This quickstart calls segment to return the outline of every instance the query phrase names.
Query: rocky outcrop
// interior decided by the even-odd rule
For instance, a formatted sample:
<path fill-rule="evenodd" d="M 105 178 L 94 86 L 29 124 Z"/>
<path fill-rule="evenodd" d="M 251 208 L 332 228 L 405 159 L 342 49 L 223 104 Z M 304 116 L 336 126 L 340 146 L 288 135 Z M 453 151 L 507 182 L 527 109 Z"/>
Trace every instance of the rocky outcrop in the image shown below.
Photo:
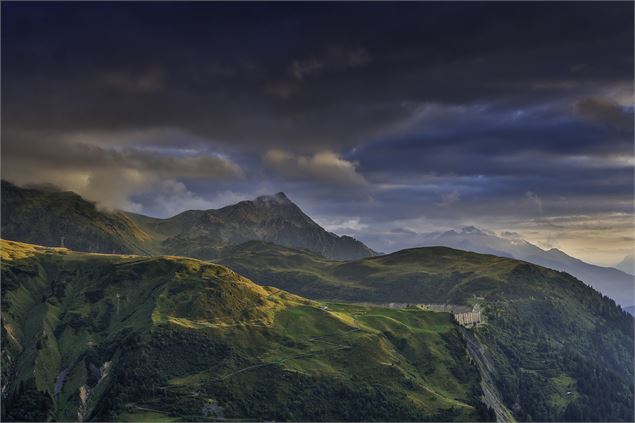
<path fill-rule="evenodd" d="M 512 413 L 504 404 L 500 393 L 494 381 L 494 376 L 495 368 L 488 356 L 486 348 L 481 345 L 474 333 L 465 329 L 461 328 L 461 333 L 466 342 L 466 345 L 471 358 L 476 363 L 481 379 L 481 387 L 483 394 L 482 400 L 486 405 L 494 410 L 497 422 L 503 422 L 508 423 L 516 421 Z"/>

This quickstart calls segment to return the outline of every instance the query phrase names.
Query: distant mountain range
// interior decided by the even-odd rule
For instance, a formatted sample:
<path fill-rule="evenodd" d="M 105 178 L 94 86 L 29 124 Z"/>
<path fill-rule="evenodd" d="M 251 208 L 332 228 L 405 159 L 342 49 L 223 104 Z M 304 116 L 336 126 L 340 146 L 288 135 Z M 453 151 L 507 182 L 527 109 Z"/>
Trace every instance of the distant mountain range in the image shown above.
<path fill-rule="evenodd" d="M 338 260 L 350 260 L 372 256 L 378 254 L 359 241 L 349 236 L 339 236 L 323 229 L 282 193 L 259 197 L 252 201 L 244 201 L 216 210 L 189 210 L 167 219 L 159 219 L 122 211 L 108 212 L 97 208 L 95 204 L 84 199 L 74 193 L 44 188 L 22 188 L 2 180 L 2 238 L 48 246 L 60 246 L 63 242 L 65 246 L 76 251 L 114 253 L 159 254 L 179 255 L 203 259 L 215 258 L 223 248 L 252 240 L 262 240 L 290 247 L 307 249 L 328 258 Z"/>
<path fill-rule="evenodd" d="M 23 188 L 2 180 L 2 212 L 1 229 L 3 238 L 47 246 L 64 246 L 77 251 L 112 253 L 130 253 L 147 255 L 168 254 L 204 259 L 214 259 L 224 255 L 223 250 L 252 240 L 269 242 L 292 248 L 306 249 L 329 259 L 340 260 L 356 260 L 379 254 L 350 236 L 339 236 L 323 229 L 282 193 L 271 196 L 263 196 L 215 210 L 189 210 L 165 220 L 121 211 L 105 211 L 74 193 L 43 187 Z M 635 305 L 633 276 L 616 269 L 592 265 L 572 257 L 557 249 L 544 250 L 511 233 L 502 236 L 474 227 L 466 227 L 460 230 L 427 234 L 420 246 L 445 246 L 463 250 L 514 258 L 569 273 L 625 306 Z"/>
<path fill-rule="evenodd" d="M 633 276 L 615 268 L 596 266 L 570 256 L 558 249 L 544 250 L 514 234 L 509 233 L 504 236 L 499 236 L 492 232 L 469 226 L 457 231 L 453 230 L 428 234 L 420 245 L 425 246 L 443 246 L 481 253 L 513 258 L 526 261 L 556 270 L 567 272 L 590 285 L 604 294 L 610 297 L 623 306 L 630 306 L 635 304 L 635 285 Z"/>
<path fill-rule="evenodd" d="M 22 188 L 2 180 L 2 238 L 48 246 L 58 246 L 62 243 L 73 250 L 89 252 L 179 255 L 203 259 L 217 258 L 225 255 L 224 249 L 250 241 L 264 241 L 283 246 L 308 250 L 329 259 L 342 260 L 353 260 L 377 255 L 377 253 L 353 238 L 334 234 L 323 229 L 282 193 L 271 196 L 263 196 L 251 201 L 244 201 L 216 210 L 189 210 L 167 219 L 161 219 L 119 211 L 109 212 L 98 209 L 96 205 L 71 192 L 65 192 L 49 188 Z M 502 236 L 474 227 L 466 227 L 458 231 L 432 233 L 425 236 L 422 246 L 441 246 L 523 260 L 572 274 L 625 306 L 633 305 L 633 277 L 616 269 L 592 265 L 572 257 L 557 249 L 544 250 L 511 233 Z M 628 266 L 628 256 L 623 263 Z"/>
<path fill-rule="evenodd" d="M 631 275 L 635 275 L 635 256 L 632 254 L 628 254 L 630 255 L 625 256 L 623 260 L 614 267 L 624 272 Z"/>

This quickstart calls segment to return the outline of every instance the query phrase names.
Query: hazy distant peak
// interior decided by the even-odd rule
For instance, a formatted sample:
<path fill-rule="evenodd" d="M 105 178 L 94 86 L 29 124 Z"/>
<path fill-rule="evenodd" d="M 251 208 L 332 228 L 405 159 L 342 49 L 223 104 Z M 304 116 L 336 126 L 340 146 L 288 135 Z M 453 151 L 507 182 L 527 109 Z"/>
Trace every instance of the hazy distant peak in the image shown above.
<path fill-rule="evenodd" d="M 480 234 L 482 233 L 479 229 L 474 226 L 468 226 L 461 228 L 460 233 L 463 234 Z"/>
<path fill-rule="evenodd" d="M 495 234 L 489 231 L 473 226 L 466 226 L 462 228 L 461 229 L 459 233 L 463 235 L 495 235 Z"/>
<path fill-rule="evenodd" d="M 553 255 L 556 257 L 567 259 L 572 259 L 579 260 L 570 256 L 563 251 L 559 249 L 554 247 L 555 248 L 550 248 L 547 252 Z"/>
<path fill-rule="evenodd" d="M 630 254 L 625 256 L 623 260 L 615 266 L 618 269 L 629 274 L 630 275 L 634 275 L 635 273 L 635 256 L 632 254 Z"/>
<path fill-rule="evenodd" d="M 467 226 L 457 230 L 451 230 L 446 232 L 429 234 L 420 242 L 420 246 L 443 246 L 485 254 L 491 254 L 503 257 L 510 257 L 526 261 L 560 271 L 564 271 L 578 278 L 623 305 L 632 305 L 633 280 L 631 276 L 635 271 L 635 264 L 632 257 L 626 257 L 624 261 L 616 267 L 620 270 L 593 265 L 571 256 L 557 248 L 543 249 L 522 238 L 519 234 L 511 232 L 503 232 L 498 235 L 492 232 L 480 229 L 474 226 Z"/>
<path fill-rule="evenodd" d="M 430 235 L 438 237 L 450 236 L 454 235 L 458 235 L 458 232 L 454 230 L 450 230 L 445 232 L 441 232 L 431 233 Z"/>

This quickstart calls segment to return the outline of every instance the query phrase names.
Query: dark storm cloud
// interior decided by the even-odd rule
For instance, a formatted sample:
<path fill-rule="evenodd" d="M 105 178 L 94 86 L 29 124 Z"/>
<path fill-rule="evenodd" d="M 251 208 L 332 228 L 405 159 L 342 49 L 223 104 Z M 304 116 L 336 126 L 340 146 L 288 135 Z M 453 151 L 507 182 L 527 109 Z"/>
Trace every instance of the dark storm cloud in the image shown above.
<path fill-rule="evenodd" d="M 392 235 L 421 231 L 427 224 L 451 226 L 452 222 L 545 218 L 593 213 L 631 213 L 633 185 L 633 6 L 626 2 L 356 3 L 85 2 L 2 2 L 2 176 L 21 182 L 51 182 L 89 194 L 102 203 L 165 216 L 187 208 L 213 207 L 255 195 L 284 190 L 304 208 L 333 229 L 367 237 L 381 251 Z"/>
<path fill-rule="evenodd" d="M 424 108 L 417 123 L 408 128 L 406 134 L 399 134 L 368 143 L 353 150 L 347 157 L 360 161 L 364 172 L 375 171 L 401 173 L 405 172 L 465 175 L 528 175 L 557 176 L 568 171 L 598 167 L 621 168 L 627 163 L 610 163 L 612 156 L 631 156 L 633 149 L 632 111 L 606 100 L 592 98 L 581 100 L 577 107 L 585 119 L 561 112 L 555 107 L 548 107 L 537 110 L 528 109 L 494 110 L 479 108 L 446 109 L 435 107 L 429 112 Z"/>
<path fill-rule="evenodd" d="M 461 103 L 502 101 L 522 104 L 573 90 L 588 91 L 593 84 L 631 80 L 632 58 L 627 44 L 632 25 L 630 5 L 570 4 L 295 4 L 143 3 L 3 4 L 3 84 L 6 124 L 47 127 L 58 130 L 157 126 L 177 126 L 212 138 L 252 145 L 264 142 L 286 145 L 291 142 L 309 147 L 351 145 L 409 115 L 403 101 Z"/>
<path fill-rule="evenodd" d="M 581 115 L 591 120 L 632 131 L 633 127 L 633 107 L 622 107 L 619 103 L 603 98 L 594 97 L 582 100 L 576 105 Z"/>

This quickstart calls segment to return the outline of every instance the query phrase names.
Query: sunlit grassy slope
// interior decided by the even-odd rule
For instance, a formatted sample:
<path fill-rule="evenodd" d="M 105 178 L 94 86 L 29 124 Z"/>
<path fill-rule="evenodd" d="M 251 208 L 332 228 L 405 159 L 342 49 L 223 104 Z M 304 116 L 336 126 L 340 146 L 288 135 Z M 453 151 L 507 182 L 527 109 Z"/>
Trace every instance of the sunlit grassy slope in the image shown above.
<path fill-rule="evenodd" d="M 3 420 L 125 420 L 134 421 L 207 420 L 219 418 L 294 420 L 479 420 L 480 397 L 479 376 L 466 351 L 465 344 L 449 314 L 314 302 L 275 288 L 258 286 L 224 266 L 183 258 L 88 254 L 2 241 L 2 346 Z"/>
<path fill-rule="evenodd" d="M 447 303 L 469 305 L 476 302 L 483 304 L 486 324 L 472 330 L 489 360 L 490 370 L 505 403 L 520 420 L 552 420 L 633 421 L 633 318 L 621 309 L 611 300 L 569 275 L 517 260 L 473 253 L 442 247 L 432 247 L 404 250 L 388 255 L 347 262 L 332 261 L 308 252 L 255 241 L 225 250 L 221 262 L 259 283 L 270 284 L 310 298 L 358 302 Z"/>

